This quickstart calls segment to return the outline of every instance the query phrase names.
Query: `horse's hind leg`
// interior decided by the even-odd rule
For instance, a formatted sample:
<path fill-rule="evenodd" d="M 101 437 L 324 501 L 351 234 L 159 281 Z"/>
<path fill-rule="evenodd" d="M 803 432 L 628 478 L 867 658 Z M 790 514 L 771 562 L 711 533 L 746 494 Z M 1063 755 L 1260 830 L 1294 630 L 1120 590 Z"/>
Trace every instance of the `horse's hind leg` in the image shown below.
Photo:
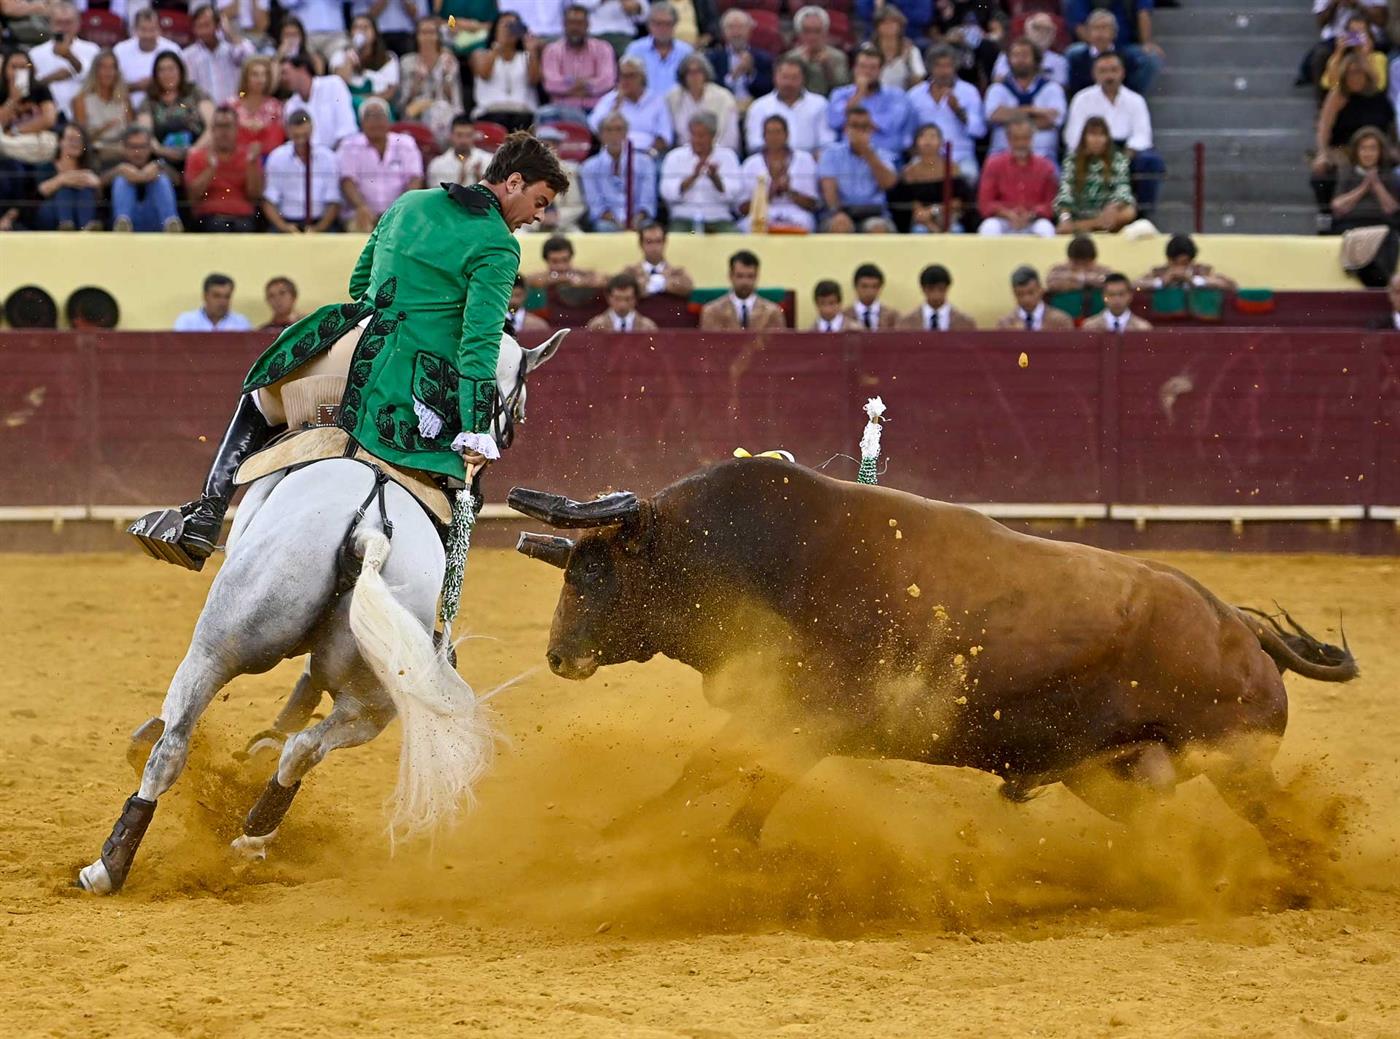
<path fill-rule="evenodd" d="M 232 847 L 247 858 L 260 859 L 265 857 L 267 844 L 273 839 L 300 786 L 303 777 L 332 750 L 362 745 L 381 733 L 395 714 L 387 698 L 375 697 L 358 698 L 351 694 L 336 694 L 335 704 L 329 715 L 320 723 L 289 738 L 283 748 L 277 772 L 269 781 L 264 791 L 245 819 L 243 835 L 233 842 Z"/>
<path fill-rule="evenodd" d="M 307 727 L 321 701 L 322 693 L 327 684 L 317 672 L 315 655 L 308 661 L 293 690 L 271 727 L 255 733 L 246 744 L 243 754 L 235 757 L 272 762 L 278 758 L 289 736 Z"/>
<path fill-rule="evenodd" d="M 93 893 L 106 894 L 118 892 L 125 882 L 136 853 L 153 816 L 158 798 L 175 782 L 186 764 L 190 739 L 197 721 L 217 693 L 233 676 L 228 664 L 204 649 L 203 643 L 197 639 L 175 673 L 161 711 L 162 728 L 148 755 L 138 791 L 128 799 L 98 859 L 80 871 L 77 884 Z M 149 721 L 134 738 L 152 727 Z"/>

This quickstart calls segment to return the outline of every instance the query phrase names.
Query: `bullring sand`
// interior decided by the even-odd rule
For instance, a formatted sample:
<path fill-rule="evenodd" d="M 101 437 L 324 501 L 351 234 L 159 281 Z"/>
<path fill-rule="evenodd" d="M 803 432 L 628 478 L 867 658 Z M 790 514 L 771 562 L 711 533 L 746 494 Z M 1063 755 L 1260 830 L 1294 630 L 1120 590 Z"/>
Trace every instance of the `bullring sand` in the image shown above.
<path fill-rule="evenodd" d="M 780 804 L 758 849 L 732 847 L 716 835 L 739 784 L 626 845 L 601 838 L 604 823 L 664 787 L 725 715 L 703 703 L 696 674 L 668 660 L 612 668 L 579 685 L 555 679 L 541 666 L 559 573 L 506 552 L 478 549 L 470 564 L 463 615 L 480 636 L 462 646 L 463 672 L 481 690 L 528 672 L 494 701 L 510 743 L 480 790 L 477 810 L 437 843 L 388 851 L 382 806 L 396 775 L 397 727 L 369 746 L 335 754 L 309 777 L 266 864 L 236 868 L 223 852 L 262 781 L 231 754 L 269 722 L 299 671 L 295 663 L 235 682 L 208 711 L 190 769 L 161 804 L 127 890 L 115 900 L 86 897 L 69 886 L 77 868 L 94 857 L 134 779 L 124 760 L 126 733 L 157 710 L 212 575 L 181 574 L 136 555 L 0 557 L 0 1035 L 9 1036 L 631 1036 L 1255 1036 L 1400 1036 L 1400 560 L 1188 554 L 1170 558 L 1231 602 L 1283 603 L 1307 625 L 1334 630 L 1340 608 L 1364 675 L 1347 687 L 1288 678 L 1293 713 L 1278 771 L 1308 799 L 1343 802 L 1348 827 L 1319 905 L 1289 909 L 1256 836 L 1199 779 L 1132 830 L 1102 820 L 1059 788 L 1023 806 L 1003 803 L 990 776 L 897 763 L 827 760 Z"/>

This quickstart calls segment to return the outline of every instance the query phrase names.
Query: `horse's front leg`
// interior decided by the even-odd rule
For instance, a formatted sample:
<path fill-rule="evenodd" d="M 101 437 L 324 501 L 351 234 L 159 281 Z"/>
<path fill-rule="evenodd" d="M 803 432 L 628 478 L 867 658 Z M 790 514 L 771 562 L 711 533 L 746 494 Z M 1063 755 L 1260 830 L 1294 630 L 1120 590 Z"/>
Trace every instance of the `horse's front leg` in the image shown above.
<path fill-rule="evenodd" d="M 128 798 L 98 859 L 81 870 L 78 877 L 78 885 L 93 893 L 110 894 L 119 891 L 125 883 L 135 856 L 153 816 L 158 798 L 173 785 L 187 763 L 190 739 L 197 721 L 217 693 L 233 676 L 228 664 L 196 640 L 177 670 L 165 699 L 159 720 L 159 734 L 146 760 L 138 790 Z M 157 730 L 149 721 L 133 739 Z"/>

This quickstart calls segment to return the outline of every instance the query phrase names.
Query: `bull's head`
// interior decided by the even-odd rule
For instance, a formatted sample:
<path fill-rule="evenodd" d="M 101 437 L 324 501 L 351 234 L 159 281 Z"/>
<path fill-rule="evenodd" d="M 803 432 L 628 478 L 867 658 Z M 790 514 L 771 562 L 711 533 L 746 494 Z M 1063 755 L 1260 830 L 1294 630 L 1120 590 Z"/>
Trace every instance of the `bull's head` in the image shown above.
<path fill-rule="evenodd" d="M 547 656 L 552 671 L 563 678 L 588 679 L 600 666 L 630 660 L 646 660 L 656 652 L 651 631 L 653 612 L 649 605 L 656 592 L 656 575 L 649 564 L 645 516 L 649 507 L 627 491 L 581 503 L 550 493 L 515 487 L 507 498 L 512 509 L 557 528 L 584 531 L 576 540 L 565 536 L 522 533 L 516 550 L 565 570 L 563 587 L 553 621 Z"/>

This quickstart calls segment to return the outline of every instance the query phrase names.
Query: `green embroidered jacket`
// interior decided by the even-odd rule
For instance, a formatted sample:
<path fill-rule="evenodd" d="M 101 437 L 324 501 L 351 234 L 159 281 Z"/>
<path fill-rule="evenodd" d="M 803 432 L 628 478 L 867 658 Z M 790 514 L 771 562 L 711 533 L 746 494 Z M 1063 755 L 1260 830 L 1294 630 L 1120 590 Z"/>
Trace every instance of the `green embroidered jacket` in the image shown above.
<path fill-rule="evenodd" d="M 460 432 L 488 432 L 496 394 L 496 366 L 509 299 L 521 257 L 518 242 L 507 226 L 495 195 L 482 186 L 409 191 L 384 213 L 356 263 L 348 287 L 352 302 L 324 306 L 285 330 L 252 367 L 243 386 L 245 394 L 278 381 L 327 348 L 368 316 L 369 320 L 354 354 L 338 422 L 365 450 L 391 463 L 464 479 L 462 458 L 450 446 Z"/>

